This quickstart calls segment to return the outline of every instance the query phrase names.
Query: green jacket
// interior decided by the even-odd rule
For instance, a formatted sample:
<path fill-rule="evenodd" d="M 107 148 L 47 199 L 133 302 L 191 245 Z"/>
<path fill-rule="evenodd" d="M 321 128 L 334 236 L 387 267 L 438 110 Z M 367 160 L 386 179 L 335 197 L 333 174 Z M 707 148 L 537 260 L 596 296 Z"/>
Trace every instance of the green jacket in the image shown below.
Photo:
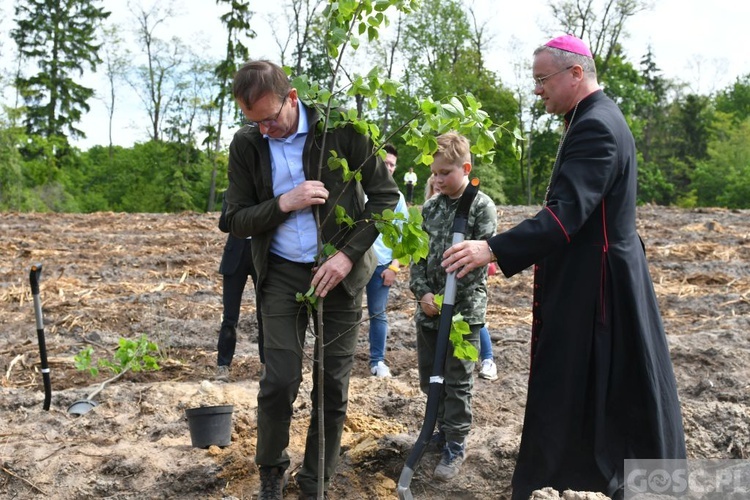
<path fill-rule="evenodd" d="M 379 234 L 372 220 L 372 214 L 380 214 L 386 209 L 395 209 L 399 196 L 397 186 L 382 162 L 376 160 L 372 141 L 349 126 L 329 130 L 325 137 L 324 148 L 319 114 L 312 107 L 307 108 L 310 127 L 303 151 L 303 167 L 307 180 L 321 180 L 329 192 L 328 200 L 319 210 L 323 244 L 330 243 L 350 258 L 354 264 L 351 272 L 341 283 L 352 297 L 364 288 L 376 266 L 376 260 L 370 247 Z M 225 195 L 227 202 L 226 218 L 232 235 L 242 238 L 252 236 L 253 261 L 258 273 L 258 287 L 262 286 L 267 270 L 267 262 L 273 231 L 290 215 L 281 211 L 278 196 L 273 193 L 270 151 L 267 141 L 256 126 L 243 126 L 235 135 L 230 146 L 228 173 L 229 185 Z M 341 169 L 333 171 L 326 166 L 331 150 L 347 160 L 350 169 L 354 170 L 363 165 L 361 182 L 344 182 Z M 350 228 L 336 223 L 334 209 L 336 205 L 341 205 L 357 224 Z M 323 149 L 325 152 L 321 172 L 317 172 Z"/>

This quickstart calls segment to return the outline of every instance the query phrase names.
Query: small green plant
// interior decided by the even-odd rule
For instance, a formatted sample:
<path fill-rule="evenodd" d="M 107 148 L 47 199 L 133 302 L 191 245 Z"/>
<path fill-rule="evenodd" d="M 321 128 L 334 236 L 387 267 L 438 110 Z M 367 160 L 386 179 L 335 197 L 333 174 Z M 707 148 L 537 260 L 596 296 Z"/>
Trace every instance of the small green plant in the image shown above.
<path fill-rule="evenodd" d="M 452 316 L 450 336 L 449 338 L 454 350 L 454 356 L 458 359 L 478 362 L 478 352 L 475 346 L 463 337 L 471 333 L 469 324 L 463 320 L 462 314 L 458 313 Z M 440 310 L 443 302 L 443 295 L 435 295 L 434 302 Z"/>
<path fill-rule="evenodd" d="M 100 368 L 107 369 L 117 376 L 121 375 L 128 371 L 138 372 L 143 371 L 155 371 L 161 369 L 157 361 L 161 356 L 157 344 L 151 341 L 144 334 L 136 340 L 120 338 L 119 345 L 111 359 L 99 359 L 95 364 L 92 358 L 93 348 L 89 346 L 81 350 L 74 358 L 76 368 L 81 371 L 87 371 L 94 377 L 98 375 Z"/>
<path fill-rule="evenodd" d="M 296 292 L 296 302 L 304 304 L 308 312 L 312 312 L 313 310 L 317 310 L 317 296 L 314 295 L 315 287 L 311 286 L 306 293 Z"/>

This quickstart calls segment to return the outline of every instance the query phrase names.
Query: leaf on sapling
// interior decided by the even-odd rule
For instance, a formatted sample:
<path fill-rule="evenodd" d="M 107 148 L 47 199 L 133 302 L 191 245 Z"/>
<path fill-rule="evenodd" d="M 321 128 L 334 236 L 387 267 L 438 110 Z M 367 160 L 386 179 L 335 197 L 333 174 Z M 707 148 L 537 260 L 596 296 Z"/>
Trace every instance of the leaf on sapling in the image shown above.
<path fill-rule="evenodd" d="M 454 356 L 458 359 L 477 362 L 478 360 L 478 351 L 474 345 L 467 341 L 463 340 L 460 344 L 454 344 Z"/>
<path fill-rule="evenodd" d="M 478 350 L 468 341 L 463 337 L 471 333 L 470 325 L 463 320 L 462 314 L 456 313 L 451 319 L 451 329 L 449 335 L 449 339 L 453 347 L 453 355 L 458 359 L 473 361 L 478 361 Z M 440 294 L 435 294 L 433 300 L 440 311 L 442 307 L 444 300 L 444 295 Z"/>
<path fill-rule="evenodd" d="M 382 82 L 381 90 L 384 94 L 390 96 L 396 96 L 400 85 L 396 82 L 392 80 L 387 79 Z"/>
<path fill-rule="evenodd" d="M 452 322 L 453 326 L 451 330 L 451 340 L 455 342 L 462 340 L 464 335 L 470 334 L 470 328 L 468 324 L 463 319 L 462 314 L 458 313 L 452 317 Z"/>
<path fill-rule="evenodd" d="M 367 133 L 368 127 L 366 122 L 358 120 L 358 121 L 352 123 L 352 124 L 354 128 L 358 133 L 363 134 L 363 135 Z"/>
<path fill-rule="evenodd" d="M 297 292 L 295 296 L 296 302 L 304 304 L 309 311 L 315 310 L 317 307 L 317 296 L 315 296 L 315 287 L 311 286 L 306 293 Z"/>
<path fill-rule="evenodd" d="M 423 113 L 427 115 L 432 115 L 437 113 L 438 107 L 436 103 L 430 99 L 426 99 L 421 102 L 420 107 Z"/>
<path fill-rule="evenodd" d="M 433 298 L 433 301 L 439 310 L 442 309 L 443 302 L 444 296 L 441 294 L 435 294 Z"/>
<path fill-rule="evenodd" d="M 323 245 L 322 252 L 324 259 L 329 257 L 337 252 L 337 251 L 336 247 L 332 244 L 331 243 L 327 243 Z"/>
<path fill-rule="evenodd" d="M 340 205 L 336 205 L 334 211 L 335 209 L 336 222 L 340 225 L 345 225 L 348 227 L 354 226 L 355 222 L 351 216 L 347 213 L 345 208 Z"/>
<path fill-rule="evenodd" d="M 90 345 L 79 352 L 79 353 L 74 356 L 74 364 L 77 369 L 81 371 L 88 371 L 92 377 L 98 376 L 99 370 L 96 365 L 92 365 L 92 361 L 93 349 Z"/>

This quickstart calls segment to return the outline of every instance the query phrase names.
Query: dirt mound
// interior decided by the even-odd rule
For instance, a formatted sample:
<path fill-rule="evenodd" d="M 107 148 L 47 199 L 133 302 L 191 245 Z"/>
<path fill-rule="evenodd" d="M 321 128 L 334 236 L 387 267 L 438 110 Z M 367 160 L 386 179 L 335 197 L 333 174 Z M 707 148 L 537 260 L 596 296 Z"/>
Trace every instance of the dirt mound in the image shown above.
<path fill-rule="evenodd" d="M 211 382 L 221 310 L 221 281 L 217 269 L 226 236 L 218 231 L 216 214 L 5 214 L 0 214 L 0 364 L 2 368 L 0 408 L 0 489 L 7 498 L 254 498 L 259 482 L 253 461 L 257 383 L 259 372 L 253 290 L 246 290 L 239 330 L 240 339 L 229 384 Z M 645 242 L 671 348 L 683 410 L 690 458 L 748 458 L 750 451 L 750 212 L 713 209 L 682 210 L 648 206 L 639 209 L 639 230 Z M 387 360 L 395 377 L 375 380 L 367 369 L 367 329 L 363 326 L 350 392 L 350 405 L 339 472 L 331 486 L 332 498 L 355 499 L 395 498 L 396 483 L 422 423 L 426 398 L 418 391 L 413 314 L 415 303 L 407 287 L 408 276 L 404 272 L 392 292 Z M 523 418 L 528 370 L 531 275 L 526 271 L 513 279 L 491 276 L 488 321 L 501 378 L 493 382 L 475 378 L 474 425 L 468 441 L 468 458 L 459 478 L 450 484 L 434 484 L 430 475 L 438 459 L 437 453 L 426 453 L 410 485 L 415 498 L 454 499 L 508 498 Z M 87 396 L 108 374 L 94 379 L 74 368 L 73 358 L 83 347 L 92 346 L 97 356 L 110 357 L 120 337 L 135 338 L 144 333 L 161 346 L 166 357 L 159 372 L 131 373 L 98 393 L 94 410 L 79 417 L 67 413 L 69 405 Z M 192 449 L 185 414 L 186 408 L 214 404 L 234 404 L 232 443 L 227 448 Z M 53 393 L 50 411 L 41 410 L 44 397 L 28 273 L 33 263 L 42 263 L 41 294 Z M 294 469 L 301 459 L 310 405 L 311 375 L 307 372 L 296 406 L 290 449 Z M 498 207 L 501 230 L 534 213 L 534 207 Z M 292 482 L 287 495 L 297 493 Z"/>

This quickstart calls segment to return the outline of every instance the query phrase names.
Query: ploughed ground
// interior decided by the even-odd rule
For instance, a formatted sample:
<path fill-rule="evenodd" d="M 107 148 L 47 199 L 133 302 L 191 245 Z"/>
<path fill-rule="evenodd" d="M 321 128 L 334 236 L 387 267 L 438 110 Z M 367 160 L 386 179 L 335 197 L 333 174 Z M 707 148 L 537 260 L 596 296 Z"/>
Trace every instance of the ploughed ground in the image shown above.
<path fill-rule="evenodd" d="M 4 214 L 0 219 L 0 498 L 89 499 L 93 498 L 150 499 L 255 498 L 259 481 L 254 461 L 256 397 L 260 370 L 253 290 L 249 283 L 244 296 L 237 351 L 228 384 L 213 381 L 216 342 L 221 318 L 221 277 L 217 271 L 226 236 L 217 229 L 217 214 Z M 750 212 L 715 209 L 689 210 L 647 206 L 639 208 L 639 231 L 646 244 L 650 267 L 665 323 L 681 399 L 689 458 L 749 458 L 750 446 Z M 408 289 L 408 271 L 403 271 L 391 292 L 387 360 L 394 376 L 384 380 L 368 373 L 367 324 L 363 322 L 350 389 L 350 403 L 339 468 L 330 488 L 331 499 L 395 499 L 397 481 L 423 423 L 426 398 L 418 389 L 413 316 L 415 301 Z M 460 476 L 450 483 L 436 483 L 431 475 L 440 455 L 428 450 L 415 473 L 410 488 L 416 499 L 507 499 L 523 423 L 529 351 L 531 272 L 508 279 L 500 275 L 490 277 L 488 319 L 500 379 L 490 382 L 476 377 L 473 402 L 474 422 Z M 68 413 L 69 405 L 90 395 L 110 374 L 102 372 L 96 379 L 74 367 L 73 356 L 90 345 L 98 358 L 111 358 L 120 337 L 134 339 L 143 334 L 160 345 L 164 356 L 159 372 L 129 373 L 97 393 L 95 409 L 79 417 Z M 192 448 L 185 409 L 216 404 L 233 404 L 231 444 L 226 447 Z M 53 393 L 49 412 L 42 409 L 44 397 L 29 271 L 34 263 L 42 263 L 40 294 Z M 289 449 L 294 473 L 301 461 L 310 407 L 312 341 L 309 337 L 304 381 L 296 404 Z M 500 231 L 535 213 L 536 207 L 500 206 Z M 287 490 L 287 498 L 297 498 L 293 480 Z M 595 498 L 583 493 L 568 493 L 567 498 Z M 556 492 L 547 492 L 539 498 L 557 498 Z"/>

